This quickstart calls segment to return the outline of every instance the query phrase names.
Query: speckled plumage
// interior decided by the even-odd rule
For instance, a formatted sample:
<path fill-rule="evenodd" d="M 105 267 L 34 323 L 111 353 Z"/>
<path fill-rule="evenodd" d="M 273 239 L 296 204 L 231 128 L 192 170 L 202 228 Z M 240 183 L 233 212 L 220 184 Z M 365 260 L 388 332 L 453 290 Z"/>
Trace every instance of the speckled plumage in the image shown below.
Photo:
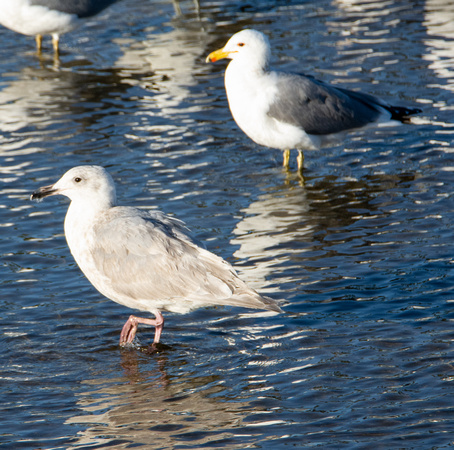
<path fill-rule="evenodd" d="M 153 313 L 163 323 L 161 311 L 185 313 L 200 307 L 223 305 L 239 306 L 281 312 L 277 303 L 272 299 L 261 296 L 242 281 L 230 264 L 207 250 L 193 237 L 183 222 L 157 211 L 144 211 L 132 207 L 116 206 L 115 186 L 111 177 L 104 168 L 97 166 L 80 166 L 69 170 L 55 185 L 42 187 L 32 194 L 32 199 L 40 199 L 46 196 L 60 194 L 70 197 L 71 201 L 65 220 L 65 234 L 70 250 L 80 268 L 93 285 L 104 295 L 114 301 L 132 308 Z M 121 339 L 131 342 L 135 333 L 135 329 L 131 337 L 129 330 Z M 151 319 L 139 319 L 145 323 L 154 324 Z M 159 342 L 158 326 L 155 342 Z"/>

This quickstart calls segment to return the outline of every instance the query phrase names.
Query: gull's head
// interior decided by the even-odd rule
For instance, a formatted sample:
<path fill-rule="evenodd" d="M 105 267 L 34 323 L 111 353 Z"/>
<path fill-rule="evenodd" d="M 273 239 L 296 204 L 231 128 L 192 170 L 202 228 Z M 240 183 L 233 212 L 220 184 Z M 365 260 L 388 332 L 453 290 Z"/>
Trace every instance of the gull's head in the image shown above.
<path fill-rule="evenodd" d="M 235 34 L 231 37 L 223 48 L 210 53 L 206 59 L 206 62 L 214 62 L 225 58 L 237 61 L 241 61 L 249 66 L 257 66 L 262 69 L 266 68 L 270 55 L 270 45 L 267 37 L 261 32 L 251 29 L 245 29 Z"/>
<path fill-rule="evenodd" d="M 55 184 L 42 187 L 33 192 L 31 196 L 31 200 L 39 200 L 51 195 L 64 195 L 76 202 L 81 201 L 87 204 L 95 204 L 102 208 L 108 208 L 116 205 L 116 199 L 115 186 L 112 178 L 108 172 L 101 166 L 79 166 L 71 169 L 64 174 Z"/>

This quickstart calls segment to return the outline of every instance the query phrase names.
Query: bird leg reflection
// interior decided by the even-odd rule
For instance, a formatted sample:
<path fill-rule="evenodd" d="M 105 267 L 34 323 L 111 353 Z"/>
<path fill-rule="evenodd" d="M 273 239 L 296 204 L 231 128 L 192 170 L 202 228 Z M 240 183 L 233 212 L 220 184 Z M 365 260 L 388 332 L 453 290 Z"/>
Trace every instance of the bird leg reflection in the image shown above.
<path fill-rule="evenodd" d="M 158 310 L 154 312 L 156 319 L 152 319 L 142 318 L 132 315 L 128 319 L 122 329 L 120 337 L 120 346 L 124 346 L 128 344 L 132 343 L 135 337 L 139 323 L 149 325 L 155 326 L 155 331 L 154 344 L 159 343 L 164 324 L 164 318 Z"/>

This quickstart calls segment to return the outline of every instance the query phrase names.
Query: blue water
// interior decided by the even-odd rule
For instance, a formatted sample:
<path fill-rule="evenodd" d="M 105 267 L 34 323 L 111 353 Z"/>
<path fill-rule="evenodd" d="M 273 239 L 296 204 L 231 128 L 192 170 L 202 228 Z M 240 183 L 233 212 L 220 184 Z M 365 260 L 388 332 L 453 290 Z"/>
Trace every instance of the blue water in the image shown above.
<path fill-rule="evenodd" d="M 328 449 L 442 449 L 454 445 L 454 274 L 453 270 L 454 176 L 454 4 L 440 1 L 201 1 L 199 11 L 195 2 L 123 0 L 61 39 L 61 59 L 54 60 L 48 38 L 41 59 L 35 54 L 34 39 L 0 28 L 0 214 L 1 294 L 0 447 L 7 449 L 128 448 L 171 449 L 317 448 Z M 119 331 L 132 311 L 101 296 L 83 276 L 69 253 L 62 230 L 68 199 L 54 196 L 39 204 L 28 201 L 33 189 L 55 182 L 69 167 L 84 164 L 104 164 L 116 179 L 119 203 L 160 209 L 185 221 L 211 251 L 229 260 L 251 286 L 284 303 L 285 315 L 229 308 L 205 308 L 186 315 L 167 314 L 162 346 L 154 354 L 147 351 L 154 329 L 140 327 L 138 348 L 127 350 L 118 347 Z M 224 63 L 204 64 L 207 53 L 223 45 L 230 35 L 247 26 L 266 32 L 272 41 L 274 67 L 308 73 L 329 82 L 375 94 L 391 102 L 424 109 L 416 124 L 354 132 L 338 145 L 316 152 L 306 152 L 304 180 L 295 173 L 295 159 L 288 174 L 281 168 L 281 152 L 257 146 L 237 128 L 230 115 L 223 86 Z"/>

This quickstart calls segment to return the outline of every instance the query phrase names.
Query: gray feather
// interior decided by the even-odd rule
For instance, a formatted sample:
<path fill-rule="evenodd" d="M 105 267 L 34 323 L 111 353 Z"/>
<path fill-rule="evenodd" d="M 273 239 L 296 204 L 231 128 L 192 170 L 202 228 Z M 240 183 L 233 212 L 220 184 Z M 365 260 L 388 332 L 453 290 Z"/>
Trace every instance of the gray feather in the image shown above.
<path fill-rule="evenodd" d="M 53 10 L 69 14 L 74 14 L 81 18 L 91 17 L 97 14 L 118 0 L 30 0 L 31 5 L 43 6 Z"/>
<path fill-rule="evenodd" d="M 303 128 L 306 133 L 316 135 L 325 135 L 361 127 L 377 120 L 386 106 L 383 102 L 373 96 L 334 87 L 304 75 L 279 72 L 273 72 L 276 77 L 278 96 L 269 108 L 268 115 L 280 121 Z"/>
<path fill-rule="evenodd" d="M 96 244 L 91 250 L 96 268 L 108 278 L 116 292 L 134 299 L 162 300 L 175 298 L 195 302 L 193 307 L 201 307 L 200 302 L 209 305 L 228 305 L 281 311 L 274 300 L 262 297 L 239 279 L 231 265 L 204 249 L 191 235 L 182 222 L 158 212 L 147 212 L 127 207 L 114 207 L 105 213 L 94 227 L 94 236 Z M 163 309 L 172 310 L 171 306 Z"/>

